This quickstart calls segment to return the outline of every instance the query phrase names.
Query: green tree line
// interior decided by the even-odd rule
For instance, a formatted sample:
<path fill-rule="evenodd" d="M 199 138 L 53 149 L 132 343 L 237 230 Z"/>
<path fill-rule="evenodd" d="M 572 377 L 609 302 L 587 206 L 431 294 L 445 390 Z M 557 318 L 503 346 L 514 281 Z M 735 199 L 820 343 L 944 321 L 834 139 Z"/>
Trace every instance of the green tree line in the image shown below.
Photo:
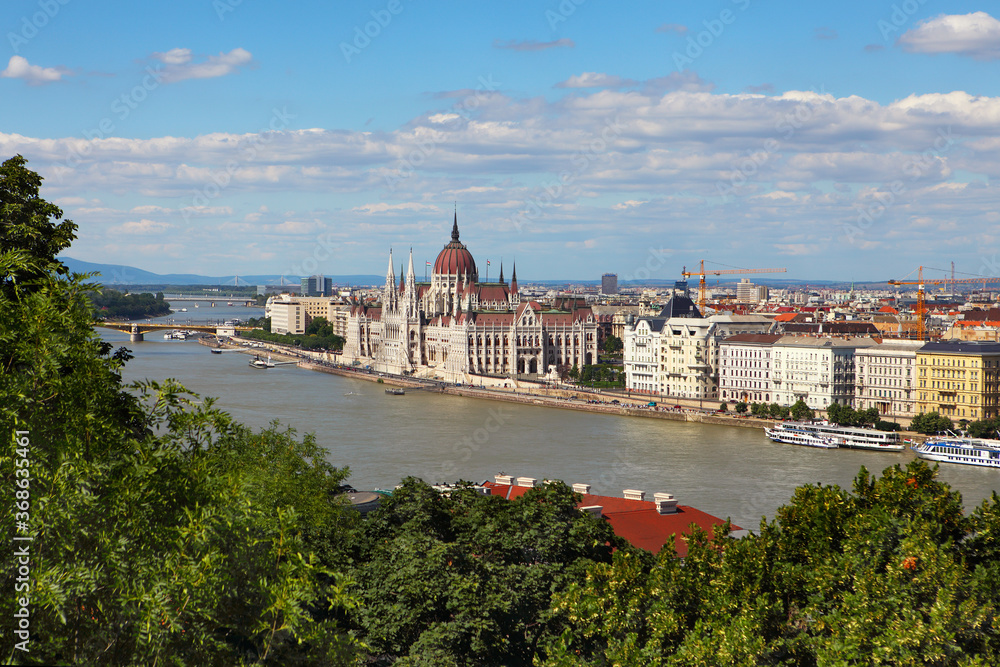
<path fill-rule="evenodd" d="M 163 316 L 171 313 L 169 302 L 165 301 L 162 291 L 154 295 L 149 293 L 128 294 L 112 289 L 105 288 L 100 290 L 89 293 L 89 299 L 92 305 L 94 318 L 111 320 L 120 319 L 132 320 Z"/>
<path fill-rule="evenodd" d="M 260 326 L 263 328 L 240 332 L 241 337 L 299 347 L 305 349 L 319 349 L 342 350 L 345 342 L 344 338 L 333 333 L 333 327 L 326 318 L 318 317 L 312 319 L 306 329 L 304 334 L 279 334 L 271 332 L 271 325 L 270 318 L 262 318 L 247 323 L 253 326 Z"/>

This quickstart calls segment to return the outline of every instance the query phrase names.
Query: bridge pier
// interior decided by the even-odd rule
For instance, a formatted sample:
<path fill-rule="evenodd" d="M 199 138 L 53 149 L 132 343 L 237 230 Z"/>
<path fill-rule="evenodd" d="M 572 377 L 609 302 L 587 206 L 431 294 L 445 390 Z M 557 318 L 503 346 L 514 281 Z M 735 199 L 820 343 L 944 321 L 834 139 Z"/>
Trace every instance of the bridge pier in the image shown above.
<path fill-rule="evenodd" d="M 144 335 L 136 324 L 132 324 L 130 334 L 130 342 L 142 342 L 144 339 Z"/>

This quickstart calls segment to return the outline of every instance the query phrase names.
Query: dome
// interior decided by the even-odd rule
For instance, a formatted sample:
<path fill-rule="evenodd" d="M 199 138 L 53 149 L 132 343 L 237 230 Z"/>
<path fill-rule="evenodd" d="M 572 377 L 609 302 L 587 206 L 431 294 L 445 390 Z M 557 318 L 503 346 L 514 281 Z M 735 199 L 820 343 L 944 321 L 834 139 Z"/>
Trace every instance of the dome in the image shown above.
<path fill-rule="evenodd" d="M 478 281 L 478 273 L 474 259 L 470 251 L 459 240 L 459 234 L 457 224 L 457 213 L 456 215 L 452 232 L 451 242 L 447 244 L 439 254 L 435 262 L 433 270 L 434 274 L 442 274 L 462 276 L 468 275 L 472 281 Z"/>

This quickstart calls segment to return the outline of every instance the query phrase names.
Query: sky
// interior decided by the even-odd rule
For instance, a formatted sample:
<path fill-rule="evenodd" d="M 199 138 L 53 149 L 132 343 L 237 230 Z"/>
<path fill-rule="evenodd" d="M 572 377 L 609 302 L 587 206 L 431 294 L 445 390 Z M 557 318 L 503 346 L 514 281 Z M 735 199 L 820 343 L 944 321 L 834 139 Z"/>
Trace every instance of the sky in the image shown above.
<path fill-rule="evenodd" d="M 454 212 L 483 279 L 516 261 L 519 280 L 598 279 L 606 271 L 628 280 L 671 280 L 704 259 L 708 269 L 784 267 L 792 279 L 879 281 L 913 275 L 919 265 L 933 278 L 954 261 L 957 275 L 1000 275 L 998 248 L 1000 153 L 1000 12 L 993 3 L 925 0 L 847 0 L 837 3 L 747 0 L 468 2 L 413 0 L 254 2 L 247 0 L 177 0 L 167 3 L 84 2 L 80 0 L 5 0 L 0 11 L 0 160 L 20 154 L 45 178 L 42 194 L 80 226 L 69 256 L 92 262 L 125 264 L 160 273 L 324 275 L 384 274 L 390 247 L 398 263 L 411 247 L 418 268 L 433 260 L 449 238 Z"/>

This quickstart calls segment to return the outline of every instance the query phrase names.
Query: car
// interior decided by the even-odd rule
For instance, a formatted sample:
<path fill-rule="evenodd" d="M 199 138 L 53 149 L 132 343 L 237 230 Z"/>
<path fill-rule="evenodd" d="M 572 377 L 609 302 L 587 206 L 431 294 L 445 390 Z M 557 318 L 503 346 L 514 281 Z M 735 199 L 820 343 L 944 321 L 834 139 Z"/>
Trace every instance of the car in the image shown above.
<path fill-rule="evenodd" d="M 620 401 L 616 399 L 615 399 L 611 401 L 611 403 L 616 405 L 620 404 Z"/>
<path fill-rule="evenodd" d="M 672 409 L 679 410 L 683 409 L 681 405 L 674 405 Z"/>

